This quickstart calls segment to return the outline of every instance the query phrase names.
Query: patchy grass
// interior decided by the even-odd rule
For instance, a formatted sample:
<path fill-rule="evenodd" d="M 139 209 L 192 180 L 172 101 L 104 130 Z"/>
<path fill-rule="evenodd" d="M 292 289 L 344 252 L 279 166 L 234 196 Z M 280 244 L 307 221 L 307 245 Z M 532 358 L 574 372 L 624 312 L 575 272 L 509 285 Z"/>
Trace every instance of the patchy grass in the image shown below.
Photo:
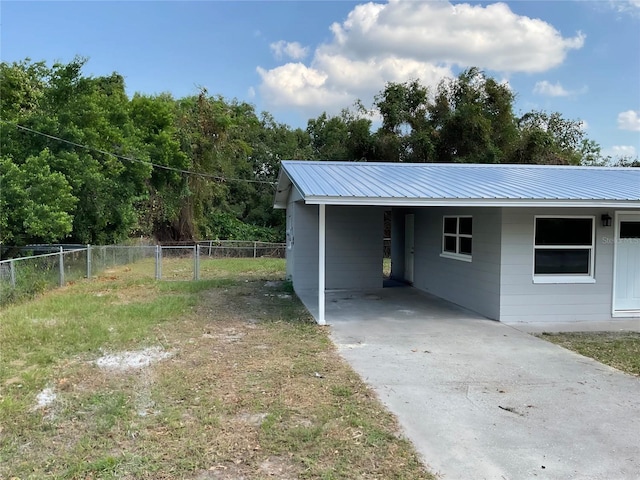
<path fill-rule="evenodd" d="M 208 280 L 197 282 L 155 282 L 147 277 L 148 264 L 109 271 L 94 282 L 83 282 L 44 294 L 41 298 L 0 311 L 0 478 L 135 479 L 339 479 L 430 479 L 411 445 L 398 434 L 397 424 L 372 393 L 336 353 L 325 329 L 314 324 L 282 278 L 283 262 L 270 259 L 246 260 L 212 260 Z M 109 354 L 128 352 L 131 359 L 149 351 L 162 353 L 145 364 L 103 368 L 95 361 Z"/>
<path fill-rule="evenodd" d="M 618 369 L 627 373 L 640 376 L 640 332 L 580 332 L 578 333 L 542 333 L 539 337 Z"/>

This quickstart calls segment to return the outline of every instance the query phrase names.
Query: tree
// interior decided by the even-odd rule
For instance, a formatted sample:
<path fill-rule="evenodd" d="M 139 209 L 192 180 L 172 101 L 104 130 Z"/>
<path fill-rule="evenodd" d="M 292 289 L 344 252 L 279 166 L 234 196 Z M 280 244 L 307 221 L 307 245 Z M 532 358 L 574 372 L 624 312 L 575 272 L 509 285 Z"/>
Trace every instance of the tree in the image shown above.
<path fill-rule="evenodd" d="M 15 164 L 10 157 L 4 156 L 0 157 L 0 245 L 24 245 L 30 243 L 40 243 L 55 242 L 68 236 L 72 232 L 73 216 L 69 213 L 77 203 L 77 198 L 72 195 L 72 189 L 63 174 L 50 171 L 51 153 L 45 149 L 37 156 L 31 156 L 20 165 Z"/>
<path fill-rule="evenodd" d="M 2 116 L 32 130 L 45 133 L 46 137 L 9 125 L 4 125 L 2 139 L 2 152 L 21 168 L 28 158 L 38 157 L 45 152 L 50 174 L 63 174 L 77 200 L 67 213 L 74 221 L 69 241 L 85 243 L 105 243 L 126 239 L 137 220 L 135 204 L 146 195 L 146 181 L 150 174 L 150 167 L 143 162 L 126 160 L 124 156 L 144 160 L 144 153 L 135 135 L 136 131 L 130 119 L 123 78 L 115 73 L 106 77 L 91 78 L 81 75 L 86 59 L 77 58 L 67 64 L 55 64 L 50 68 L 41 63 L 32 64 L 27 61 L 10 65 L 2 64 L 2 85 L 5 79 L 28 79 L 27 86 L 13 88 L 14 80 L 9 81 L 9 101 L 2 103 Z M 19 231 L 13 238 L 23 238 Z M 20 108 L 15 105 L 16 101 L 22 102 Z"/>
<path fill-rule="evenodd" d="M 437 145 L 436 150 L 438 161 L 443 162 L 474 163 L 499 163 L 508 158 L 514 141 L 517 137 L 515 118 L 512 111 L 514 95 L 507 86 L 500 84 L 474 67 L 463 71 L 457 78 L 442 80 L 438 87 L 433 105 L 430 109 L 431 121 L 437 134 Z"/>
<path fill-rule="evenodd" d="M 420 84 L 416 79 L 410 82 L 400 83 L 389 82 L 382 92 L 375 96 L 374 105 L 382 117 L 382 125 L 375 135 L 374 140 L 376 158 L 383 161 L 406 162 L 435 162 L 434 131 L 429 115 L 430 102 L 428 89 Z"/>
<path fill-rule="evenodd" d="M 518 121 L 518 127 L 520 135 L 518 144 L 510 160 L 515 163 L 552 164 L 577 165 L 582 163 L 589 164 L 597 164 L 600 157 L 600 148 L 595 142 L 585 139 L 585 133 L 582 127 L 582 122 L 577 120 L 566 120 L 558 111 L 551 114 L 540 111 L 532 111 L 522 116 Z"/>
<path fill-rule="evenodd" d="M 372 121 L 361 117 L 345 109 L 340 116 L 328 116 L 325 111 L 317 118 L 308 120 L 307 129 L 313 151 L 312 158 L 319 160 L 327 160 L 360 161 L 373 160 L 373 145 L 370 130 Z"/>
<path fill-rule="evenodd" d="M 177 126 L 177 102 L 169 95 L 147 96 L 135 94 L 130 103 L 130 115 L 137 131 L 137 136 L 148 160 L 156 165 L 147 181 L 148 195 L 136 205 L 138 216 L 138 230 L 140 234 L 161 239 L 173 239 L 172 226 L 178 223 L 183 204 L 190 194 L 188 187 L 188 176 L 178 170 L 188 170 L 191 165 L 188 157 L 181 149 Z"/>
<path fill-rule="evenodd" d="M 313 154 L 309 134 L 300 128 L 292 129 L 286 125 L 278 122 L 268 112 L 264 112 L 260 115 L 258 123 L 251 123 L 251 129 L 246 131 L 246 141 L 250 148 L 248 159 L 252 173 L 251 177 L 252 182 L 246 184 L 248 193 L 245 197 L 244 210 L 237 218 L 247 223 L 268 229 L 272 229 L 273 238 L 284 239 L 284 228 L 285 218 L 282 211 L 273 209 L 274 194 L 281 161 L 289 159 L 313 159 Z"/>

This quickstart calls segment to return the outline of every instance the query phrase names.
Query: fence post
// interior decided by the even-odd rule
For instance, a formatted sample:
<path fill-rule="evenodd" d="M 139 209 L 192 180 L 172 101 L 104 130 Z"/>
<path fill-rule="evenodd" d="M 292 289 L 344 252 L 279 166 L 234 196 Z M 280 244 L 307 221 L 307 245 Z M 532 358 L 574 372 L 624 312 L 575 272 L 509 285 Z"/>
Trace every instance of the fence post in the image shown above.
<path fill-rule="evenodd" d="M 87 254 L 86 261 L 86 267 L 87 267 L 86 271 L 87 279 L 91 279 L 92 271 L 91 245 L 87 243 L 87 251 L 86 256 Z"/>
<path fill-rule="evenodd" d="M 10 260 L 9 264 L 10 266 L 10 280 L 12 288 L 16 289 L 16 277 L 15 264 L 13 260 Z"/>
<path fill-rule="evenodd" d="M 253 250 L 253 258 L 255 259 L 257 256 L 257 243 L 258 242 L 254 241 Z"/>
<path fill-rule="evenodd" d="M 157 280 L 161 280 L 162 275 L 161 264 L 161 258 L 162 256 L 161 249 L 160 245 L 156 245 L 155 260 L 155 279 Z"/>
<path fill-rule="evenodd" d="M 60 248 L 59 259 L 59 287 L 63 287 L 65 283 L 64 268 L 64 252 L 63 247 L 58 247 Z"/>
<path fill-rule="evenodd" d="M 194 280 L 200 280 L 200 246 L 201 245 L 197 244 L 194 247 Z"/>

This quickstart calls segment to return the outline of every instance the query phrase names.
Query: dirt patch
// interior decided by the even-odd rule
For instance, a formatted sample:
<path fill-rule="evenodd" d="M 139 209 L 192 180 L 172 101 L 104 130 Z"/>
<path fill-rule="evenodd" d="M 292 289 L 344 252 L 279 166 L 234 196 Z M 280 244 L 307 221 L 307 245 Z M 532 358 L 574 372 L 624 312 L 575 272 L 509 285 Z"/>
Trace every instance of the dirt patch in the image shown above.
<path fill-rule="evenodd" d="M 38 394 L 36 398 L 36 404 L 33 410 L 43 409 L 48 407 L 52 405 L 56 399 L 57 395 L 53 388 L 47 387 Z"/>
<path fill-rule="evenodd" d="M 153 363 L 172 356 L 172 353 L 165 351 L 159 347 L 151 347 L 143 350 L 124 352 L 113 354 L 108 354 L 101 357 L 95 361 L 95 365 L 103 369 L 118 371 L 125 371 L 147 367 Z"/>
<path fill-rule="evenodd" d="M 202 470 L 197 473 L 193 480 L 249 480 L 255 478 L 271 478 L 279 480 L 297 480 L 300 476 L 301 471 L 300 467 L 293 463 L 291 459 L 284 456 L 269 456 L 260 462 L 257 468 L 249 468 L 247 465 L 230 463 L 217 465 L 211 467 L 207 470 Z"/>

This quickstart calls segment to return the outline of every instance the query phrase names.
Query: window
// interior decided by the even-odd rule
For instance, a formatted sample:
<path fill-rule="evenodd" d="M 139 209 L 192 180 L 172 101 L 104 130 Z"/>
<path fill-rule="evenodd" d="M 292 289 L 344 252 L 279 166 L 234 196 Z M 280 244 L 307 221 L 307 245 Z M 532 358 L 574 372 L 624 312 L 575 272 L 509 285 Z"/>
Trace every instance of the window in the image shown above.
<path fill-rule="evenodd" d="M 442 252 L 441 256 L 466 261 L 471 261 L 472 255 L 472 216 L 445 216 L 443 219 L 443 229 Z"/>
<path fill-rule="evenodd" d="M 593 272 L 594 242 L 594 217 L 535 217 L 534 265 L 534 281 L 541 283 L 569 283 L 590 282 L 594 281 Z"/>
<path fill-rule="evenodd" d="M 635 239 L 640 238 L 640 222 L 626 221 L 620 221 L 620 231 L 619 235 L 620 239 Z"/>

